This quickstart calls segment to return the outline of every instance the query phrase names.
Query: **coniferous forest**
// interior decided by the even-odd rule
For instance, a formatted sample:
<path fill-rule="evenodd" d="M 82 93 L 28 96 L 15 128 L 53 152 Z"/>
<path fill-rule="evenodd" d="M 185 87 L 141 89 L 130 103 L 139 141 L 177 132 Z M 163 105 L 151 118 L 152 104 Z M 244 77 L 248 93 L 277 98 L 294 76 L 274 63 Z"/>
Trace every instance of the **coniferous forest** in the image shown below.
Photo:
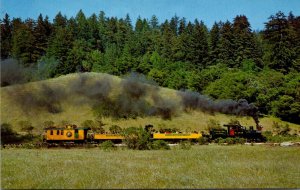
<path fill-rule="evenodd" d="M 155 15 L 150 18 L 139 17 L 133 22 L 127 14 L 125 18 L 107 17 L 103 11 L 87 17 L 81 9 L 75 17 L 68 18 L 59 12 L 51 22 L 47 16 L 40 15 L 35 19 L 10 18 L 7 13 L 1 20 L 1 87 L 21 82 L 18 77 L 21 67 L 26 73 L 26 82 L 45 79 L 76 72 L 99 72 L 122 76 L 132 72 L 141 73 L 161 86 L 176 89 L 187 89 L 208 95 L 214 99 L 232 99 L 237 100 L 242 98 L 255 103 L 261 113 L 274 115 L 284 120 L 300 124 L 300 17 L 289 13 L 278 12 L 266 19 L 264 29 L 260 31 L 253 31 L 247 17 L 243 15 L 238 15 L 231 21 L 216 21 L 210 29 L 200 20 L 189 21 L 182 17 L 175 16 L 160 23 Z M 18 69 L 14 67 L 14 77 L 12 81 L 5 73 L 6 68 L 13 68 L 14 61 L 18 63 Z"/>

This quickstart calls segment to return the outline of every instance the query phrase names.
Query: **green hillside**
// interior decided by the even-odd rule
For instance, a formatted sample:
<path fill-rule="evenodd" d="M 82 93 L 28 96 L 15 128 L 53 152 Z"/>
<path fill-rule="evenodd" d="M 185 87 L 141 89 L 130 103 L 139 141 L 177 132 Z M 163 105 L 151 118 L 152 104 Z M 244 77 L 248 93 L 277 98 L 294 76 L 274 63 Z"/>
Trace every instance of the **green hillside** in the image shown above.
<path fill-rule="evenodd" d="M 93 92 L 96 88 L 99 94 L 99 88 L 106 88 L 103 81 L 108 81 L 110 90 L 106 97 L 113 99 L 123 97 L 121 90 L 121 86 L 124 80 L 118 77 L 106 74 L 94 73 L 86 73 L 82 74 L 71 74 L 47 80 L 5 87 L 1 87 L 1 123 L 10 123 L 16 131 L 20 131 L 21 127 L 17 124 L 21 121 L 30 121 L 35 128 L 35 132 L 41 132 L 44 126 L 43 123 L 46 121 L 52 121 L 57 125 L 61 125 L 64 123 L 72 123 L 80 126 L 85 120 L 90 120 L 101 119 L 106 130 L 113 125 L 118 125 L 122 127 L 139 126 L 143 126 L 146 124 L 152 124 L 157 128 L 163 127 L 172 128 L 177 128 L 183 131 L 188 130 L 205 130 L 207 126 L 207 122 L 211 119 L 217 120 L 220 124 L 224 124 L 230 121 L 230 119 L 238 119 L 242 125 L 251 126 L 255 126 L 254 120 L 250 117 L 239 117 L 232 115 L 226 115 L 218 113 L 212 114 L 195 111 L 184 112 L 177 91 L 165 88 L 155 87 L 151 85 L 147 85 L 156 96 L 159 96 L 166 101 L 172 102 L 172 108 L 175 110 L 170 119 L 164 119 L 158 115 L 156 116 L 147 116 L 123 119 L 118 119 L 111 117 L 103 117 L 99 118 L 93 109 L 94 101 L 98 97 L 93 97 Z M 273 117 L 260 118 L 260 122 L 263 126 L 265 130 L 271 130 L 274 121 L 279 122 L 283 124 L 287 123 Z M 153 104 L 152 100 L 149 94 L 144 95 L 147 104 Z M 295 130 L 300 130 L 299 125 L 288 123 L 291 128 Z M 108 105 L 107 109 L 110 109 Z M 84 90 L 84 92 L 79 91 Z"/>

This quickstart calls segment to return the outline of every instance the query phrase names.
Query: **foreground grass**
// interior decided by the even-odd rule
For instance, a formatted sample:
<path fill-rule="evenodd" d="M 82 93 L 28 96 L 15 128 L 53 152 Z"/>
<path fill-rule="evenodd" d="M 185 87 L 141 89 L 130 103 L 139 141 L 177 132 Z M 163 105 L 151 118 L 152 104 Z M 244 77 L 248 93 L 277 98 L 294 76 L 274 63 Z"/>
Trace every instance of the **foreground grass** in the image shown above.
<path fill-rule="evenodd" d="M 176 147 L 168 151 L 143 151 L 119 150 L 106 152 L 97 148 L 91 149 L 45 149 L 37 150 L 15 149 L 1 150 L 2 162 L 1 188 L 78 188 L 82 189 L 89 188 L 256 188 L 260 187 L 271 188 L 291 188 L 300 187 L 300 147 L 294 147 L 241 146 L 220 146 L 212 145 L 210 146 L 193 146 L 191 150 L 181 150 Z"/>

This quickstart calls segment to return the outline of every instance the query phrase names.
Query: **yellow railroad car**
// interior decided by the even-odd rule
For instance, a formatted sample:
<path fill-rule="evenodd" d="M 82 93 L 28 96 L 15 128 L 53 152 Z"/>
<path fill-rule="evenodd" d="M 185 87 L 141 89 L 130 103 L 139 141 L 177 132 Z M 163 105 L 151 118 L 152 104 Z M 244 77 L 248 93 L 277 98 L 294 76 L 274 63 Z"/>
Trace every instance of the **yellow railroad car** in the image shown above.
<path fill-rule="evenodd" d="M 101 141 L 110 140 L 114 142 L 118 142 L 122 141 L 125 137 L 123 135 L 117 134 L 94 134 L 94 136 L 93 140 L 96 141 L 100 142 Z"/>
<path fill-rule="evenodd" d="M 47 142 L 60 142 L 67 141 L 65 142 L 72 141 L 77 142 L 86 140 L 87 138 L 87 133 L 90 128 L 77 128 L 77 126 L 73 125 L 67 125 L 67 126 L 63 128 L 59 128 L 51 127 L 45 128 L 44 140 Z"/>
<path fill-rule="evenodd" d="M 202 134 L 194 133 L 154 133 L 153 135 L 153 139 L 162 140 L 194 140 L 198 139 L 202 137 Z"/>

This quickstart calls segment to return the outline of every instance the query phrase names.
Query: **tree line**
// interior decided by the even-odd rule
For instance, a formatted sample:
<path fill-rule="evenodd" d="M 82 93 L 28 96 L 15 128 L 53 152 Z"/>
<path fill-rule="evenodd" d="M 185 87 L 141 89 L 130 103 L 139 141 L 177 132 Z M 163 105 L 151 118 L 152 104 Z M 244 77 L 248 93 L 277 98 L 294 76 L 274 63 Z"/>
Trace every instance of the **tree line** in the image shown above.
<path fill-rule="evenodd" d="M 196 19 L 192 22 L 175 15 L 170 19 L 160 23 L 154 14 L 150 19 L 138 17 L 134 24 L 127 13 L 126 18 L 108 17 L 102 12 L 87 17 L 81 9 L 75 17 L 68 18 L 59 12 L 51 22 L 48 17 L 40 14 L 36 20 L 29 18 L 25 20 L 18 18 L 11 19 L 7 13 L 1 21 L 1 60 L 12 58 L 16 59 L 25 67 L 35 67 L 36 71 L 42 73 L 42 78 L 50 78 L 74 72 L 102 72 L 122 76 L 130 72 L 136 72 L 141 73 L 155 81 L 158 85 L 175 89 L 190 89 L 210 96 L 216 99 L 230 98 L 235 99 L 244 98 L 251 102 L 255 102 L 262 113 L 275 115 L 285 120 L 299 123 L 300 109 L 300 17 L 290 13 L 286 16 L 282 11 L 270 16 L 266 22 L 263 31 L 253 31 L 246 15 L 238 15 L 231 21 L 215 22 L 211 29 L 207 28 L 203 21 Z"/>

